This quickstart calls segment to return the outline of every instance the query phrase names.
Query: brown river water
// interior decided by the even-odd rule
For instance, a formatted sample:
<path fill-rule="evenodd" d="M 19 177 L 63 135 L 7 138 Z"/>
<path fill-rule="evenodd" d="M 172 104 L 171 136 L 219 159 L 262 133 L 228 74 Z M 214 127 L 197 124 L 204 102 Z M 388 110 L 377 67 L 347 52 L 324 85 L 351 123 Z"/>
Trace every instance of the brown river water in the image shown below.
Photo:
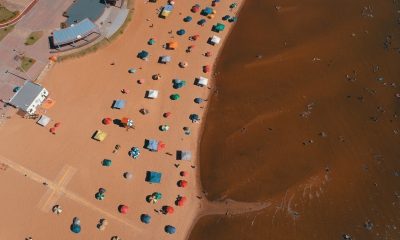
<path fill-rule="evenodd" d="M 210 216 L 200 219 L 190 236 L 190 240 L 266 239 L 343 239 L 343 233 L 355 239 L 400 239 L 400 98 L 395 97 L 400 90 L 400 0 L 248 0 L 243 7 L 239 20 L 225 46 L 216 69 L 217 73 L 215 90 L 208 113 L 206 126 L 201 144 L 201 176 L 203 186 L 210 200 L 229 198 L 241 201 L 264 201 L 273 204 L 263 211 L 237 216 Z"/>

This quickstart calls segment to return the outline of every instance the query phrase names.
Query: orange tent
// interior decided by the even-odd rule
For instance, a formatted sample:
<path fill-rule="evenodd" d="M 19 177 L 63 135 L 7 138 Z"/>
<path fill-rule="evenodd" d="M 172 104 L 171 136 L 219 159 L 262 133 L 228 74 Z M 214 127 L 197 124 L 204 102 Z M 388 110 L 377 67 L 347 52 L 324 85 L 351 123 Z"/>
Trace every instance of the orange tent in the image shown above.
<path fill-rule="evenodd" d="M 167 43 L 167 48 L 173 50 L 177 48 L 178 46 L 178 42 L 174 41 L 170 41 L 172 42 Z"/>

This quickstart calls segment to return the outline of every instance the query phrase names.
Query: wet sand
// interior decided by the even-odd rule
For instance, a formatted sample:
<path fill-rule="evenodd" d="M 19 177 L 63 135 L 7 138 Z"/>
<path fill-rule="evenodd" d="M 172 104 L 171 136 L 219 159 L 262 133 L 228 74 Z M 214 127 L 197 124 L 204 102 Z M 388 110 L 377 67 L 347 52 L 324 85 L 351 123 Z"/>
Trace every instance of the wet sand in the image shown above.
<path fill-rule="evenodd" d="M 192 231 L 191 239 L 341 239 L 343 234 L 348 234 L 355 239 L 395 239 L 400 237 L 400 167 L 398 146 L 400 142 L 399 101 L 394 95 L 399 92 L 400 58 L 399 1 L 311 1 L 275 1 L 254 0 L 246 2 L 237 25 L 230 36 L 217 67 L 216 90 L 212 98 L 201 146 L 201 180 L 210 200 L 230 198 L 241 201 L 262 201 L 272 203 L 269 208 L 259 213 L 228 217 L 204 217 Z"/>

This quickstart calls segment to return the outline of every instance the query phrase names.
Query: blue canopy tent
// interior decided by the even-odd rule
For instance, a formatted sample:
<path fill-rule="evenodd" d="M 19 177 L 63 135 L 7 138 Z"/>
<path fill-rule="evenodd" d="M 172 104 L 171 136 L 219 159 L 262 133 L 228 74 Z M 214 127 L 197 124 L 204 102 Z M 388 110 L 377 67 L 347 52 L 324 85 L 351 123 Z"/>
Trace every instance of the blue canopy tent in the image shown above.
<path fill-rule="evenodd" d="M 161 181 L 162 174 L 160 172 L 148 171 L 146 173 L 146 177 L 145 181 L 146 181 L 150 183 L 160 183 Z"/>
<path fill-rule="evenodd" d="M 121 109 L 125 107 L 125 100 L 115 100 L 113 103 L 113 104 L 112 108 L 119 109 Z"/>
<path fill-rule="evenodd" d="M 152 139 L 147 140 L 146 138 L 145 143 L 145 148 L 151 151 L 157 151 L 158 149 L 158 141 L 153 139 Z"/>
<path fill-rule="evenodd" d="M 149 224 L 151 221 L 151 216 L 147 214 L 142 214 L 140 218 L 142 220 L 140 221 L 146 224 Z"/>
<path fill-rule="evenodd" d="M 170 225 L 166 225 L 168 226 L 165 226 L 165 232 L 169 234 L 173 234 L 176 233 L 176 228 Z"/>

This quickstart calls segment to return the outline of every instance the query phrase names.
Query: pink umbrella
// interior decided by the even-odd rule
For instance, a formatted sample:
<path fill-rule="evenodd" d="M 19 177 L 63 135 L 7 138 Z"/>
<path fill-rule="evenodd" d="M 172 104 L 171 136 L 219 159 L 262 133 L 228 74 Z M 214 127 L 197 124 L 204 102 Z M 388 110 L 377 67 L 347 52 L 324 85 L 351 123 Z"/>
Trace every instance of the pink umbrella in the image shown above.
<path fill-rule="evenodd" d="M 184 188 L 187 186 L 188 182 L 184 180 L 179 180 L 178 182 L 178 186 Z"/>
<path fill-rule="evenodd" d="M 118 209 L 119 209 L 119 212 L 123 214 L 127 214 L 127 213 L 129 209 L 129 207 L 125 205 L 120 205 Z"/>
<path fill-rule="evenodd" d="M 112 123 L 112 119 L 110 118 L 104 118 L 102 122 L 104 123 L 102 124 L 108 125 Z"/>
<path fill-rule="evenodd" d="M 185 171 L 181 171 L 180 174 L 180 176 L 185 177 L 189 176 L 187 175 L 189 174 Z"/>

